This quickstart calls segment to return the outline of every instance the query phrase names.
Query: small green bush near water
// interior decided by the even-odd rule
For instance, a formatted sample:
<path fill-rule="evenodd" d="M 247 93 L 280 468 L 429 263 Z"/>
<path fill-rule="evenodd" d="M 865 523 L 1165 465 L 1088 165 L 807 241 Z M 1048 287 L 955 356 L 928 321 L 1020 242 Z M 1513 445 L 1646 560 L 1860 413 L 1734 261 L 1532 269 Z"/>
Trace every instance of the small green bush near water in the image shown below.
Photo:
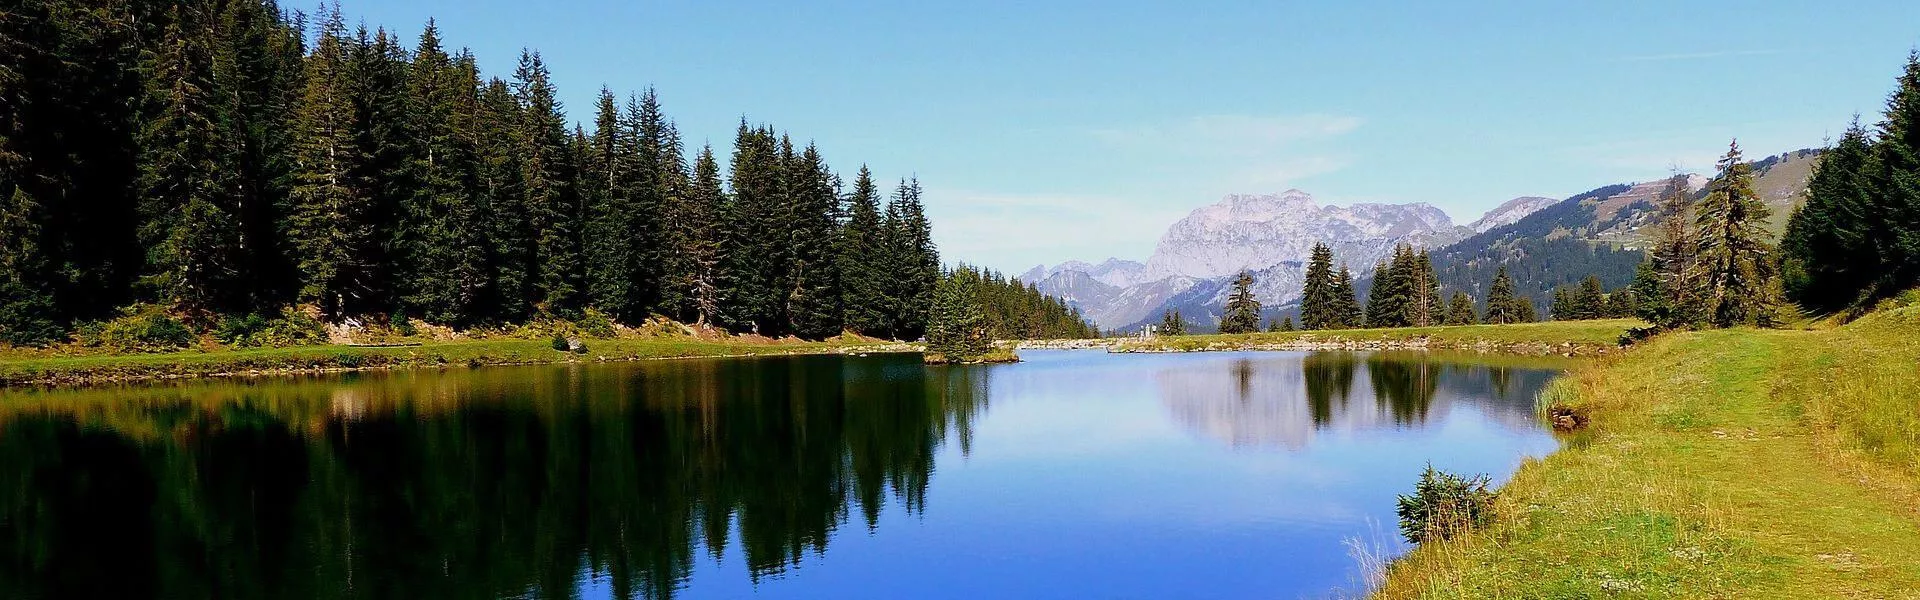
<path fill-rule="evenodd" d="M 326 341 L 326 331 L 324 325 L 304 312 L 291 308 L 283 309 L 280 317 L 271 319 L 257 313 L 245 315 L 229 315 L 222 320 L 214 332 L 214 337 L 224 344 L 235 348 L 264 347 L 285 347 L 316 344 Z"/>
<path fill-rule="evenodd" d="M 195 334 L 186 324 L 167 314 L 162 307 L 155 305 L 135 305 L 122 309 L 122 316 L 108 321 L 85 323 L 76 328 L 75 340 L 85 346 L 107 348 L 124 352 L 148 352 L 174 350 L 187 347 L 195 341 Z"/>
<path fill-rule="evenodd" d="M 1487 526 L 1493 519 L 1496 494 L 1489 489 L 1490 477 L 1484 474 L 1468 477 L 1437 470 L 1429 465 L 1423 473 L 1412 495 L 1399 495 L 1397 511 L 1401 532 L 1407 541 L 1418 544 L 1436 540 L 1444 540 L 1472 529 Z"/>

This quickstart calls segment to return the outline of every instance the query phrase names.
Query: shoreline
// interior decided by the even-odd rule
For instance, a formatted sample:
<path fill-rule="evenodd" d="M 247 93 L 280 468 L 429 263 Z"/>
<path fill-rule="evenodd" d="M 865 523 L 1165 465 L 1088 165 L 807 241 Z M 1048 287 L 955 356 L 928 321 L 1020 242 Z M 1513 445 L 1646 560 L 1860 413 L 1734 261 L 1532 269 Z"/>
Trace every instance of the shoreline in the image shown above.
<path fill-rule="evenodd" d="M 1111 353 L 1169 353 L 1251 351 L 1418 351 L 1439 350 L 1534 356 L 1595 357 L 1620 352 L 1619 338 L 1629 329 L 1643 324 L 1635 320 L 1602 320 L 1549 322 L 1505 325 L 1475 325 L 1382 329 L 1361 329 L 1177 336 L 1104 338 L 1092 340 L 1040 340 L 1019 342 L 1018 349 L 1105 349 Z"/>
<path fill-rule="evenodd" d="M 919 352 L 918 345 L 894 342 L 785 342 L 763 343 L 675 339 L 588 340 L 588 352 L 577 354 L 553 350 L 548 342 L 532 340 L 487 340 L 425 343 L 411 346 L 362 346 L 334 345 L 213 351 L 0 359 L 0 389 L 38 387 L 69 387 L 216 378 L 246 378 L 387 371 L 583 363 L 601 363 L 688 359 Z"/>

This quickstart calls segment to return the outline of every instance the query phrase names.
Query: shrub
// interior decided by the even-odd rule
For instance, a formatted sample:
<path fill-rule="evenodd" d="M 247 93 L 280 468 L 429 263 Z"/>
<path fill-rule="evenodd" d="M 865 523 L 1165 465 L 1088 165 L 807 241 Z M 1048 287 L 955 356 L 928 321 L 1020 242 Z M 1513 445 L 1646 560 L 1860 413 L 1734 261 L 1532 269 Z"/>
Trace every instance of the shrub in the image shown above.
<path fill-rule="evenodd" d="M 551 346 L 553 350 L 561 352 L 571 352 L 571 345 L 565 335 L 557 334 L 551 338 Z"/>
<path fill-rule="evenodd" d="M 194 342 L 195 335 L 183 322 L 167 314 L 164 309 L 156 305 L 135 305 L 122 309 L 122 316 L 109 321 L 83 324 L 76 330 L 75 339 L 85 346 L 102 347 L 125 352 L 174 350 L 187 347 Z"/>
<path fill-rule="evenodd" d="M 600 339 L 611 339 L 618 336 L 618 331 L 612 319 L 605 313 L 593 308 L 589 308 L 584 311 L 583 316 L 576 320 L 575 324 L 581 333 L 589 337 Z"/>
<path fill-rule="evenodd" d="M 214 332 L 215 338 L 227 345 L 234 347 L 281 347 L 318 344 L 326 340 L 325 326 L 316 319 L 302 311 L 290 307 L 282 309 L 280 318 L 270 319 L 258 314 L 231 315 L 224 318 Z"/>
<path fill-rule="evenodd" d="M 1397 510 L 1401 532 L 1407 541 L 1418 544 L 1436 540 L 1444 540 L 1469 530 L 1487 525 L 1493 519 L 1496 494 L 1489 490 L 1490 478 L 1484 474 L 1468 477 L 1436 470 L 1430 464 L 1423 473 L 1413 495 L 1398 495 Z"/>
<path fill-rule="evenodd" d="M 64 328 L 51 317 L 56 314 L 52 302 L 45 294 L 36 294 L 24 285 L 10 281 L 0 283 L 0 344 L 19 346 L 42 346 L 64 338 Z"/>

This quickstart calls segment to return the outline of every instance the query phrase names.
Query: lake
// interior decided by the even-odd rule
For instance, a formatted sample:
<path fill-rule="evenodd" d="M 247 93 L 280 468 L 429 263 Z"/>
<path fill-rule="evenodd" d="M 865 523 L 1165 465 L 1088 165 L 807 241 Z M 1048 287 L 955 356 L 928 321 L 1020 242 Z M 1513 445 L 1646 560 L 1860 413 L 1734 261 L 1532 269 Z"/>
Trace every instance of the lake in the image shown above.
<path fill-rule="evenodd" d="M 819 356 L 463 369 L 0 392 L 0 598 L 1324 598 L 1357 588 L 1363 576 L 1349 544 L 1403 553 L 1392 508 L 1425 466 L 1505 478 L 1527 457 L 1550 454 L 1558 444 L 1536 415 L 1533 400 L 1563 364 L 1444 354 L 1246 352 L 1113 356 L 1101 351 L 1025 351 L 1020 365 L 925 368 L 916 355 Z"/>

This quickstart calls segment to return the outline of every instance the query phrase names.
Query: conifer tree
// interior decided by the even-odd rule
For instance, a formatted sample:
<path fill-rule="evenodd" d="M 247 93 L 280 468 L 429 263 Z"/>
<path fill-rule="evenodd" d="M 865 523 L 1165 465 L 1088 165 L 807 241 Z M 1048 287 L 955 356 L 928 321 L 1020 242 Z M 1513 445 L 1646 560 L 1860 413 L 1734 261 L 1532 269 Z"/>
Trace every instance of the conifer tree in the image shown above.
<path fill-rule="evenodd" d="M 1170 336 L 1179 336 L 1186 335 L 1187 328 L 1185 320 L 1178 310 L 1168 310 L 1163 313 L 1163 318 L 1159 328 L 1160 334 Z"/>
<path fill-rule="evenodd" d="M 782 192 L 780 146 L 770 129 L 749 127 L 743 120 L 738 128 L 729 176 L 731 191 L 721 212 L 723 221 L 721 293 L 723 325 L 738 330 L 774 335 L 785 321 L 779 313 L 783 304 L 779 281 L 786 263 L 784 239 L 778 230 Z"/>
<path fill-rule="evenodd" d="M 642 221 L 648 215 L 658 216 L 657 212 L 642 210 L 638 196 L 650 192 L 651 166 L 643 166 L 637 151 L 641 144 L 632 138 L 642 133 L 626 126 L 618 103 L 611 89 L 603 88 L 597 100 L 593 134 L 586 146 L 579 191 L 586 210 L 585 235 L 582 246 L 585 251 L 587 292 L 592 304 L 621 321 L 636 322 L 647 315 L 644 287 L 649 283 L 642 254 L 648 234 Z"/>
<path fill-rule="evenodd" d="M 1664 321 L 1670 309 L 1667 304 L 1668 296 L 1659 273 L 1650 260 L 1641 263 L 1636 269 L 1635 276 L 1630 286 L 1631 293 L 1636 299 L 1633 313 L 1625 316 L 1640 318 L 1651 323 L 1659 323 Z"/>
<path fill-rule="evenodd" d="M 1656 326 L 1667 328 L 1689 327 L 1703 320 L 1706 314 L 1699 238 L 1695 228 L 1695 212 L 1685 175 L 1676 175 L 1671 178 L 1659 201 L 1659 216 L 1649 259 L 1660 276 L 1664 313 L 1654 322 Z"/>
<path fill-rule="evenodd" d="M 293 159 L 290 123 L 300 92 L 299 79 L 305 52 L 303 33 L 283 20 L 274 1 L 227 2 L 217 22 L 212 53 L 213 84 L 217 94 L 217 137 L 222 143 L 219 170 L 234 198 L 238 259 L 235 266 L 239 288 L 230 294 L 253 309 L 262 309 L 289 301 L 298 283 L 281 229 L 292 179 Z"/>
<path fill-rule="evenodd" d="M 883 226 L 888 236 L 888 251 L 891 258 L 893 291 L 887 295 L 896 303 L 893 314 L 897 315 L 893 329 L 896 336 L 905 339 L 915 339 L 924 334 L 927 309 L 925 304 L 939 271 L 939 258 L 931 238 L 931 226 L 924 213 L 918 180 L 902 182 L 888 206 Z"/>
<path fill-rule="evenodd" d="M 1341 321 L 1338 311 L 1339 300 L 1335 293 L 1335 279 L 1332 250 L 1323 243 L 1316 243 L 1312 250 L 1306 271 L 1301 304 L 1301 323 L 1303 328 L 1309 330 L 1331 329 Z"/>
<path fill-rule="evenodd" d="M 1473 299 L 1464 292 L 1456 291 L 1449 301 L 1443 324 L 1448 325 L 1470 325 L 1479 323 Z"/>
<path fill-rule="evenodd" d="M 359 313 L 389 313 L 403 308 L 404 288 L 402 266 L 414 262 L 413 254 L 420 242 L 422 233 L 401 217 L 422 189 L 418 168 L 421 151 L 411 115 L 416 111 L 409 99 L 407 83 L 409 66 L 406 50 L 392 33 L 382 28 L 369 33 L 363 25 L 347 53 L 345 88 L 355 109 L 352 132 L 362 171 L 358 176 L 367 199 L 359 225 L 371 235 L 369 243 L 356 248 L 352 260 L 360 274 L 361 302 L 349 308 Z"/>
<path fill-rule="evenodd" d="M 693 176 L 688 189 L 678 229 L 683 232 L 682 243 L 677 252 L 685 268 L 672 284 L 685 294 L 686 307 L 682 310 L 696 323 L 711 323 L 719 318 L 721 305 L 720 279 L 721 259 L 720 245 L 722 237 L 721 212 L 725 197 L 717 161 L 710 147 L 703 147 L 694 164 Z"/>
<path fill-rule="evenodd" d="M 511 322 L 524 320 L 531 315 L 532 300 L 536 297 L 536 236 L 526 199 L 523 158 L 518 130 L 522 111 L 508 83 L 498 78 L 491 78 L 479 98 L 476 137 L 480 140 L 479 165 L 483 203 L 482 209 L 488 249 L 486 274 L 490 282 L 481 305 L 486 307 L 484 319 Z"/>
<path fill-rule="evenodd" d="M 363 184 L 362 151 L 355 137 L 359 116 L 350 92 L 347 58 L 350 42 L 345 36 L 343 18 L 336 7 L 323 21 L 313 52 L 306 61 L 303 92 L 295 123 L 297 165 L 287 232 L 299 264 L 302 284 L 299 300 L 318 304 L 327 315 L 340 315 L 369 288 L 362 263 L 366 248 L 374 242 L 374 233 L 367 225 L 369 195 Z"/>
<path fill-rule="evenodd" d="M 841 278 L 835 250 L 839 207 L 838 184 L 816 147 L 809 145 L 799 155 L 789 171 L 787 222 L 784 228 L 789 236 L 788 248 L 791 258 L 786 279 L 786 311 L 791 332 L 808 339 L 823 339 L 842 333 Z"/>
<path fill-rule="evenodd" d="M 1250 333 L 1259 331 L 1261 304 L 1255 296 L 1251 288 L 1255 281 L 1249 272 L 1242 271 L 1233 282 L 1233 288 L 1227 301 L 1219 328 L 1220 332 L 1227 334 Z"/>
<path fill-rule="evenodd" d="M 1809 180 L 1807 201 L 1791 215 L 1781 245 L 1785 286 L 1794 299 L 1809 308 L 1822 311 L 1839 311 L 1872 295 L 1884 263 L 1875 233 L 1886 216 L 1875 209 L 1876 199 L 1868 173 L 1874 151 L 1867 132 L 1856 119 L 1839 141 L 1822 154 Z"/>
<path fill-rule="evenodd" d="M 1435 274 L 1430 256 L 1424 249 L 1416 253 L 1410 251 L 1410 263 L 1405 274 L 1409 281 L 1410 293 L 1407 321 L 1410 325 L 1422 327 L 1438 324 L 1442 320 L 1444 309 L 1438 279 Z"/>
<path fill-rule="evenodd" d="M 411 172 L 418 175 L 418 189 L 404 197 L 399 217 L 406 247 L 400 254 L 406 261 L 399 265 L 400 287 L 407 310 L 437 324 L 472 325 L 482 310 L 478 303 L 487 284 L 485 260 L 488 246 L 480 218 L 479 164 L 476 153 L 478 77 L 465 56 L 457 60 L 443 50 L 437 26 L 429 21 L 416 47 L 408 84 L 410 132 L 418 138 Z"/>
<path fill-rule="evenodd" d="M 143 238 L 150 249 L 151 286 L 167 301 L 191 314 L 241 307 L 235 296 L 241 251 L 233 190 L 219 177 L 219 149 L 212 92 L 212 58 L 206 45 L 208 17 L 192 5 L 174 6 L 171 20 L 153 61 L 155 72 L 148 98 L 158 111 L 143 133 L 144 170 L 141 182 L 145 217 Z"/>
<path fill-rule="evenodd" d="M 1523 311 L 1520 303 L 1524 298 L 1516 296 L 1514 283 L 1504 266 L 1500 266 L 1497 271 L 1494 279 L 1490 285 L 1486 301 L 1484 321 L 1489 324 L 1506 324 L 1532 322 L 1530 310 Z"/>
<path fill-rule="evenodd" d="M 1338 317 L 1337 322 L 1328 324 L 1328 328 L 1357 328 L 1363 325 L 1363 314 L 1353 282 L 1352 272 L 1343 264 L 1334 281 L 1333 290 L 1333 297 L 1335 301 L 1335 309 L 1333 313 Z"/>
<path fill-rule="evenodd" d="M 939 278 L 926 334 L 928 352 L 940 355 L 948 362 L 970 362 L 978 359 L 990 350 L 992 341 L 989 337 L 985 317 L 980 305 L 980 274 L 972 269 L 964 266 Z"/>
<path fill-rule="evenodd" d="M 1292 332 L 1296 330 L 1296 327 L 1292 318 L 1290 317 L 1284 317 L 1280 322 L 1278 331 L 1283 332 Z"/>
<path fill-rule="evenodd" d="M 524 52 L 515 77 L 515 96 L 520 108 L 520 121 L 517 127 L 525 205 L 534 235 L 534 301 L 557 314 L 564 314 L 580 308 L 582 302 L 581 280 L 583 275 L 579 232 L 583 215 L 575 187 L 576 176 L 573 151 L 548 69 L 538 52 Z"/>
<path fill-rule="evenodd" d="M 840 230 L 838 251 L 838 269 L 841 279 L 841 303 L 845 328 L 860 334 L 885 337 L 890 335 L 887 318 L 889 278 L 884 266 L 887 260 L 883 252 L 886 239 L 882 227 L 880 212 L 880 193 L 868 168 L 863 165 L 857 174 L 852 188 L 844 201 L 845 222 Z"/>
<path fill-rule="evenodd" d="M 1696 219 L 1701 255 L 1702 271 L 1709 321 L 1720 328 L 1746 324 L 1772 326 L 1774 317 L 1775 258 L 1765 223 L 1770 211 L 1752 188 L 1751 166 L 1744 163 L 1736 141 L 1720 162 L 1720 174 L 1709 187 L 1709 193 L 1699 204 Z"/>
<path fill-rule="evenodd" d="M 38 248 L 40 208 L 27 194 L 24 188 L 16 186 L 0 206 L 0 344 L 15 346 L 38 346 L 59 339 L 63 333 L 50 291 L 44 285 L 45 260 Z M 0 157 L 0 168 L 9 168 L 4 157 Z"/>
<path fill-rule="evenodd" d="M 1920 50 L 1913 50 L 1910 55 L 1885 111 L 1868 176 L 1876 202 L 1866 218 L 1879 220 L 1871 236 L 1882 249 L 1879 253 L 1881 275 L 1869 291 L 1870 299 L 1889 297 L 1920 284 Z M 1863 255 L 1852 259 L 1857 261 L 1871 259 Z"/>

